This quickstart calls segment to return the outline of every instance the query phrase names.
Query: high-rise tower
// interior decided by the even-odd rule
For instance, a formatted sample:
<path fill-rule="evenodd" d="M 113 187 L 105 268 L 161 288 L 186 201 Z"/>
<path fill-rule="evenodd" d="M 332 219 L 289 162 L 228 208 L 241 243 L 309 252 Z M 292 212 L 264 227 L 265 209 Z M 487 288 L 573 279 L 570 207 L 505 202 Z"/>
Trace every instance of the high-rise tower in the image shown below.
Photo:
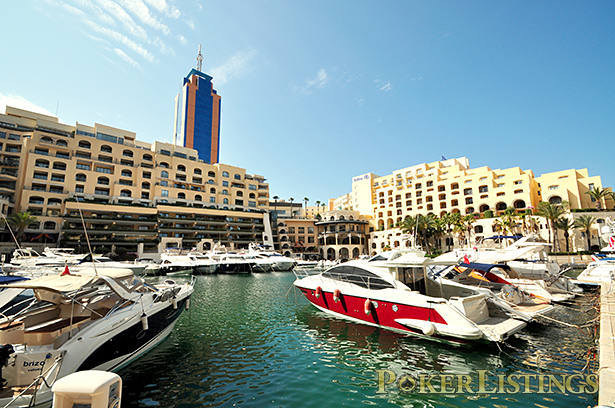
<path fill-rule="evenodd" d="M 219 162 L 220 117 L 221 103 L 221 98 L 213 88 L 212 77 L 201 72 L 201 66 L 202 58 L 201 49 L 199 45 L 199 53 L 197 59 L 197 69 L 192 69 L 184 79 L 182 89 L 175 99 L 175 114 L 173 143 L 179 145 L 195 149 L 199 152 L 199 158 L 208 163 L 213 164 Z"/>

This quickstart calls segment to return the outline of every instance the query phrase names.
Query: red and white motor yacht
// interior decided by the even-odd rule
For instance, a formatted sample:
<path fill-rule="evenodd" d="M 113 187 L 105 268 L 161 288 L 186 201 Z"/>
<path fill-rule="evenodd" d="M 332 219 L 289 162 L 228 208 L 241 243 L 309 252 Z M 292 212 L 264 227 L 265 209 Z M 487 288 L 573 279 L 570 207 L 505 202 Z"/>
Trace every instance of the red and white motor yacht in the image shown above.
<path fill-rule="evenodd" d="M 512 317 L 510 311 L 487 299 L 488 295 L 464 286 L 447 286 L 444 291 L 442 284 L 429 277 L 427 267 L 432 261 L 417 251 L 401 260 L 377 262 L 353 261 L 334 266 L 319 274 L 309 270 L 295 270 L 296 280 L 294 284 L 315 307 L 334 316 L 403 333 L 419 335 L 446 342 L 461 343 L 480 340 L 498 342 L 503 341 L 526 326 L 526 322 Z"/>

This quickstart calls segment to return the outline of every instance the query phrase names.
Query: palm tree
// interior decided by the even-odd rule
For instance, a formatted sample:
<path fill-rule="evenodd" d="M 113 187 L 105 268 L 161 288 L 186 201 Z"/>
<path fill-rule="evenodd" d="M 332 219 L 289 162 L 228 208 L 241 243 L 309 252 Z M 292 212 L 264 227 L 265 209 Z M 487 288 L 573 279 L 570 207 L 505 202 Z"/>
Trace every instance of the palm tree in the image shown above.
<path fill-rule="evenodd" d="M 470 245 L 470 241 L 471 235 L 472 224 L 476 222 L 476 218 L 472 214 L 468 214 L 468 215 L 462 217 L 461 222 L 462 226 L 467 230 L 468 235 L 467 240 L 468 246 Z"/>
<path fill-rule="evenodd" d="M 590 251 L 591 246 L 590 237 L 590 231 L 591 227 L 594 222 L 594 217 L 587 215 L 582 215 L 574 221 L 574 228 L 579 229 L 585 233 L 587 240 L 587 251 Z"/>
<path fill-rule="evenodd" d="M 272 219 L 274 218 L 277 219 L 277 200 L 280 198 L 277 195 L 275 196 L 273 196 L 274 202 L 274 213 Z"/>
<path fill-rule="evenodd" d="M 26 211 L 27 212 L 19 212 L 11 214 L 8 219 L 8 223 L 16 232 L 16 238 L 18 242 L 21 242 L 24 234 L 25 229 L 34 224 L 38 223 L 39 221 L 37 217 L 32 215 L 30 212 Z"/>
<path fill-rule="evenodd" d="M 461 218 L 461 217 L 460 213 L 450 213 L 446 212 L 441 218 L 442 222 L 444 225 L 447 233 L 451 241 L 452 241 L 452 235 L 453 227 L 460 222 Z M 449 252 L 450 250 L 450 242 L 449 240 L 449 245 L 447 245 L 447 248 Z"/>
<path fill-rule="evenodd" d="M 613 193 L 608 192 L 609 188 L 604 189 L 600 189 L 600 187 L 595 187 L 595 188 L 589 191 L 588 191 L 584 193 L 590 195 L 593 200 L 595 200 L 595 205 L 597 210 L 602 210 L 602 199 L 608 196 Z"/>
<path fill-rule="evenodd" d="M 553 231 L 555 237 L 555 231 L 554 222 L 558 219 L 568 210 L 569 204 L 567 201 L 563 201 L 559 204 L 552 204 L 549 202 L 541 201 L 538 205 L 535 214 L 544 217 L 547 221 L 549 233 L 549 243 L 552 243 L 551 236 L 551 232 Z"/>
<path fill-rule="evenodd" d="M 309 198 L 305 197 L 303 198 L 305 199 L 303 199 L 305 203 L 305 218 L 307 218 L 307 210 Z"/>
<path fill-rule="evenodd" d="M 574 222 L 568 218 L 564 217 L 557 219 L 554 224 L 555 228 L 564 231 L 564 236 L 566 244 L 566 252 L 569 252 L 569 232 L 574 226 Z"/>
<path fill-rule="evenodd" d="M 292 204 L 294 200 L 294 199 L 292 196 L 290 199 L 289 197 L 290 204 L 291 218 L 295 218 L 293 216 Z"/>

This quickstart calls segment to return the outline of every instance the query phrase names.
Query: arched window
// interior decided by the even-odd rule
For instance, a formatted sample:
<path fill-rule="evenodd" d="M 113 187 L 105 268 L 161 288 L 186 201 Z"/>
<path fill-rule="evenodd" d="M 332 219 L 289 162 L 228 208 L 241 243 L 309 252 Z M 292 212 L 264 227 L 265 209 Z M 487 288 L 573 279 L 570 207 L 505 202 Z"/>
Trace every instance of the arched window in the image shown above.
<path fill-rule="evenodd" d="M 210 190 L 210 194 L 215 194 L 216 193 L 216 189 L 215 188 L 211 188 Z"/>
<path fill-rule="evenodd" d="M 216 173 L 212 171 L 209 171 L 208 173 L 208 177 L 212 177 L 214 178 L 216 177 Z"/>
<path fill-rule="evenodd" d="M 202 196 L 200 195 L 195 195 L 194 200 L 197 201 L 202 201 Z"/>
<path fill-rule="evenodd" d="M 91 149 L 91 143 L 87 141 L 83 140 L 81 141 L 79 141 L 78 146 L 80 148 L 87 149 Z"/>
<path fill-rule="evenodd" d="M 179 192 L 177 196 L 178 199 L 185 199 L 186 197 L 185 193 L 181 192 Z"/>
<path fill-rule="evenodd" d="M 169 177 L 169 173 L 168 172 L 163 170 L 162 172 L 161 170 L 161 178 L 167 178 Z"/>
<path fill-rule="evenodd" d="M 484 212 L 489 210 L 491 208 L 488 205 L 484 204 L 480 206 L 479 210 L 481 213 L 485 213 Z"/>
<path fill-rule="evenodd" d="M 44 224 L 43 228 L 46 230 L 55 230 L 56 228 L 56 223 L 52 221 L 46 221 Z"/>
<path fill-rule="evenodd" d="M 250 193 L 249 196 L 249 198 L 253 199 L 257 198 L 256 197 L 254 193 Z"/>
<path fill-rule="evenodd" d="M 239 191 L 237 193 L 238 198 L 239 197 L 243 197 L 243 192 Z"/>
<path fill-rule="evenodd" d="M 80 173 L 76 175 L 75 180 L 81 182 L 85 182 L 87 179 L 86 175 L 81 173 Z"/>
<path fill-rule="evenodd" d="M 40 159 L 37 159 L 35 162 L 35 167 L 44 168 L 49 168 L 49 161 Z"/>
<path fill-rule="evenodd" d="M 235 174 L 234 177 L 234 179 L 239 180 L 241 180 L 241 175 L 239 174 Z"/>
<path fill-rule="evenodd" d="M 202 173 L 202 170 L 199 168 L 195 168 L 194 170 L 194 174 L 199 175 L 203 174 Z"/>
<path fill-rule="evenodd" d="M 66 164 L 67 163 L 59 162 L 54 162 L 53 167 L 54 171 L 55 170 L 65 171 L 67 167 Z"/>
<path fill-rule="evenodd" d="M 107 145 L 102 145 L 100 149 L 101 152 L 112 153 L 112 147 Z"/>
<path fill-rule="evenodd" d="M 67 147 L 68 145 L 67 141 L 63 140 L 62 141 L 61 139 L 56 141 L 56 145 L 64 147 Z"/>
<path fill-rule="evenodd" d="M 223 191 L 222 189 L 222 195 L 228 195 L 228 190 L 224 189 Z"/>
<path fill-rule="evenodd" d="M 186 172 L 186 168 L 185 166 L 180 164 L 180 165 L 177 166 L 177 171 L 184 172 Z"/>
<path fill-rule="evenodd" d="M 549 198 L 549 203 L 553 204 L 554 205 L 561 204 L 562 202 L 562 201 L 561 197 L 557 196 L 553 196 Z"/>
<path fill-rule="evenodd" d="M 143 188 L 141 189 L 150 189 L 150 183 L 148 182 L 143 182 L 141 187 Z"/>
<path fill-rule="evenodd" d="M 223 200 L 223 204 L 229 204 L 229 202 L 228 198 L 224 198 Z"/>
<path fill-rule="evenodd" d="M 223 177 L 229 177 L 229 173 L 227 171 L 223 171 L 222 174 Z"/>
<path fill-rule="evenodd" d="M 29 199 L 29 204 L 42 205 L 44 205 L 44 198 L 42 197 L 35 196 L 31 196 Z"/>
<path fill-rule="evenodd" d="M 163 168 L 168 168 L 166 169 L 170 168 L 169 164 L 165 162 L 162 162 L 158 165 Z"/>
<path fill-rule="evenodd" d="M 132 158 L 133 156 L 133 152 L 130 150 L 123 150 L 123 156 Z"/>
<path fill-rule="evenodd" d="M 105 185 L 109 185 L 109 178 L 105 177 L 99 177 L 97 181 L 97 184 Z"/>
<path fill-rule="evenodd" d="M 501 203 L 496 204 L 496 210 L 498 211 L 502 211 L 506 210 L 507 206 L 507 204 L 503 202 L 499 202 Z"/>
<path fill-rule="evenodd" d="M 131 197 L 132 195 L 131 191 L 129 190 L 121 190 L 120 195 L 122 197 Z"/>
<path fill-rule="evenodd" d="M 513 207 L 516 209 L 522 209 L 526 208 L 526 204 L 524 200 L 517 200 L 513 202 Z"/>
<path fill-rule="evenodd" d="M 53 139 L 49 137 L 45 136 L 44 136 L 40 138 L 40 142 L 44 143 L 48 143 L 52 144 L 53 143 Z"/>
<path fill-rule="evenodd" d="M 148 154 L 144 154 L 143 156 L 143 160 L 145 161 L 149 161 L 149 162 L 153 161 L 153 160 L 152 156 Z"/>
<path fill-rule="evenodd" d="M 483 226 L 479 225 L 477 225 L 476 227 L 475 225 L 474 232 L 477 233 L 483 233 L 484 229 Z"/>
<path fill-rule="evenodd" d="M 474 207 L 467 207 L 466 210 L 466 214 L 473 214 L 475 210 L 474 211 Z"/>

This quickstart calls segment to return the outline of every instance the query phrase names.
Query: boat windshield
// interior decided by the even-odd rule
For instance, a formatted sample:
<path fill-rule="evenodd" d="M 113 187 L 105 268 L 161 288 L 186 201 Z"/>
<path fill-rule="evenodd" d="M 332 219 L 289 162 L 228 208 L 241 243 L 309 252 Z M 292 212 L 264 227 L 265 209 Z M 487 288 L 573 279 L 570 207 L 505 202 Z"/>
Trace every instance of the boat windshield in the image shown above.
<path fill-rule="evenodd" d="M 335 280 L 354 284 L 369 289 L 379 289 L 394 288 L 393 284 L 385 280 L 373 273 L 361 268 L 353 266 L 342 265 L 331 268 L 323 273 L 322 276 Z"/>

